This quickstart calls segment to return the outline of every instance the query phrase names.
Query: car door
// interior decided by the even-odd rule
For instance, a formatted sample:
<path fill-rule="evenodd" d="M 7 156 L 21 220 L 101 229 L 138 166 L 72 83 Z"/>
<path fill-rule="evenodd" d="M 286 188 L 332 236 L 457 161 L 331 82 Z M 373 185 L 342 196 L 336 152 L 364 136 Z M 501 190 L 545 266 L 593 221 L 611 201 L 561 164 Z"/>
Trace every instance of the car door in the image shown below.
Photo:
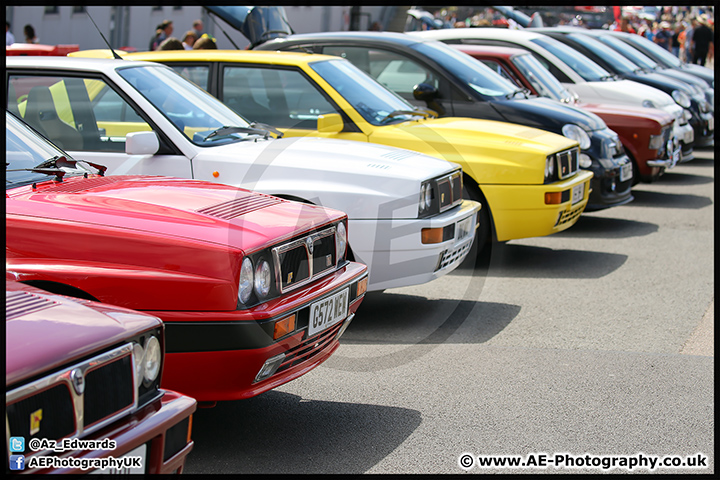
<path fill-rule="evenodd" d="M 100 75 L 62 72 L 39 72 L 35 70 L 30 72 L 12 71 L 8 73 L 8 108 L 19 114 L 25 122 L 79 160 L 85 160 L 107 166 L 109 174 L 145 174 L 174 176 L 192 178 L 191 161 L 180 154 L 161 132 L 157 131 L 141 112 L 121 91 Z M 132 132 L 155 131 L 161 147 L 155 155 L 127 155 L 125 151 L 126 135 Z"/>

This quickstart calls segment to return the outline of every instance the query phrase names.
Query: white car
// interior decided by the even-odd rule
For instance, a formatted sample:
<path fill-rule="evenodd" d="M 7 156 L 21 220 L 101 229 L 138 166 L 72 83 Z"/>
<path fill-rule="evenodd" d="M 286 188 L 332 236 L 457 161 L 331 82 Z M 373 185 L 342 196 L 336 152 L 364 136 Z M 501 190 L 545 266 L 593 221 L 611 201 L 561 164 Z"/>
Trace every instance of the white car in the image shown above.
<path fill-rule="evenodd" d="M 480 203 L 462 199 L 462 171 L 458 165 L 407 150 L 366 143 L 310 137 L 274 139 L 272 126 L 250 124 L 209 94 L 165 66 L 149 62 L 61 57 L 45 57 L 41 63 L 32 57 L 6 57 L 8 108 L 78 159 L 108 166 L 107 174 L 163 175 L 212 181 L 237 186 L 285 198 L 331 207 L 346 212 L 349 218 L 349 244 L 354 260 L 367 264 L 369 271 L 368 291 L 425 283 L 454 270 L 466 256 L 474 240 Z"/>
<path fill-rule="evenodd" d="M 529 51 L 570 91 L 576 94 L 581 102 L 619 104 L 626 106 L 638 106 L 662 109 L 671 114 L 675 119 L 674 134 L 683 142 L 683 158 L 688 161 L 693 153 L 691 145 L 694 140 L 694 131 L 689 123 L 692 113 L 678 104 L 670 95 L 653 87 L 628 80 L 616 79 L 596 63 L 569 47 L 554 39 L 540 33 L 523 30 L 492 28 L 460 28 L 413 32 L 407 32 L 411 35 L 452 43 L 476 44 L 522 48 Z"/>

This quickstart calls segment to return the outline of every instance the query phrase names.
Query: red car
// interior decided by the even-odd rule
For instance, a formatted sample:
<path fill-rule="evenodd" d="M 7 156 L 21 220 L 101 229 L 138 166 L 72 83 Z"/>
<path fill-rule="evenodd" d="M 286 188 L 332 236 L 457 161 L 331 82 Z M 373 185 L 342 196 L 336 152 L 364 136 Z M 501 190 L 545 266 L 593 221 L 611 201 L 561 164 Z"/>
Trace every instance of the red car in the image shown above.
<path fill-rule="evenodd" d="M 87 473 L 92 470 L 101 473 L 181 473 L 193 443 L 190 439 L 193 412 L 197 407 L 194 399 L 159 387 L 163 363 L 163 324 L 158 318 L 126 309 L 87 301 L 79 301 L 42 291 L 14 281 L 6 281 L 6 430 L 8 445 L 8 469 L 10 473 Z M 81 441 L 103 442 L 107 450 L 86 450 L 71 443 Z M 128 463 L 124 467 L 110 464 L 111 460 Z M 53 442 L 55 450 L 71 447 L 63 453 L 53 453 Z M 110 469 L 98 465 L 104 461 Z"/>
<path fill-rule="evenodd" d="M 655 181 L 666 169 L 674 167 L 680 158 L 680 142 L 673 134 L 673 118 L 663 110 L 632 106 L 625 107 L 614 104 L 599 104 L 581 103 L 554 78 L 531 53 L 523 49 L 509 47 L 456 44 L 451 46 L 477 59 L 520 87 L 527 88 L 532 94 L 552 98 L 595 113 L 603 119 L 610 129 L 616 132 L 633 164 L 633 184 Z"/>
<path fill-rule="evenodd" d="M 6 46 L 6 55 L 11 56 L 67 56 L 68 53 L 79 51 L 79 44 L 55 45 L 50 45 L 26 43 L 13 43 L 13 44 Z"/>
<path fill-rule="evenodd" d="M 167 356 L 162 386 L 208 402 L 251 397 L 297 378 L 327 359 L 338 348 L 338 341 L 364 297 L 367 281 L 367 266 L 347 261 L 347 216 L 339 211 L 281 199 L 225 185 L 177 178 L 140 176 L 104 176 L 87 173 L 104 168 L 73 159 L 7 112 L 6 145 L 6 268 L 17 280 L 53 292 L 152 313 L 165 322 Z"/>

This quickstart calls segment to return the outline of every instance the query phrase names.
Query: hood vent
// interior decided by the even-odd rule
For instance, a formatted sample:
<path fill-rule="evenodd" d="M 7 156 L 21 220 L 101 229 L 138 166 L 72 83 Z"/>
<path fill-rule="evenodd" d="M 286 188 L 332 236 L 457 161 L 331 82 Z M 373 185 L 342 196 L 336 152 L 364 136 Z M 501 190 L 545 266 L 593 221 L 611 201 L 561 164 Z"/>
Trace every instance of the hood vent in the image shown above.
<path fill-rule="evenodd" d="M 254 194 L 242 198 L 236 199 L 200 209 L 196 212 L 225 220 L 229 220 L 249 213 L 261 209 L 284 202 L 282 199 L 275 197 L 259 194 Z"/>
<path fill-rule="evenodd" d="M 27 292 L 7 292 L 6 297 L 6 319 L 9 320 L 20 316 L 29 314 L 58 305 L 58 303 L 47 298 L 36 296 Z"/>
<path fill-rule="evenodd" d="M 528 129 L 517 133 L 516 136 L 531 139 L 547 134 L 548 132 L 544 130 L 538 129 Z"/>
<path fill-rule="evenodd" d="M 38 190 L 44 193 L 74 193 L 87 191 L 95 188 L 104 186 L 126 180 L 127 176 L 117 176 L 103 177 L 98 176 L 85 179 L 79 178 L 73 178 L 73 181 L 68 181 L 69 179 L 62 183 L 58 183 L 51 185 Z"/>
<path fill-rule="evenodd" d="M 383 154 L 380 156 L 388 159 L 398 161 L 419 155 L 415 152 L 401 149 L 397 149 L 396 151 L 392 151 Z"/>

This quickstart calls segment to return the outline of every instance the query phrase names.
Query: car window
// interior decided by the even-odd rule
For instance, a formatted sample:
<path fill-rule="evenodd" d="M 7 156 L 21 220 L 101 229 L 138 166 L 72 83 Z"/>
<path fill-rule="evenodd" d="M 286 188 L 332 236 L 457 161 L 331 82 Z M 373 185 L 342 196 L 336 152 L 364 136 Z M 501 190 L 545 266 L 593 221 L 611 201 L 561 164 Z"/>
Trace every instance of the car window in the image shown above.
<path fill-rule="evenodd" d="M 507 71 L 499 62 L 493 60 L 487 59 L 478 60 L 482 61 L 481 62 L 496 73 L 500 75 L 507 80 L 511 81 L 511 82 L 520 87 L 523 87 L 522 83 L 512 73 Z"/>
<path fill-rule="evenodd" d="M 167 64 L 172 67 L 176 72 L 188 80 L 192 82 L 207 92 L 208 90 L 210 68 L 206 65 L 178 65 L 171 63 Z"/>
<path fill-rule="evenodd" d="M 150 126 L 139 116 L 131 105 L 126 101 L 102 79 L 87 77 L 73 76 L 9 75 L 8 108 L 20 115 L 29 124 L 64 150 L 120 152 L 125 150 L 125 137 L 127 133 L 152 130 Z M 16 109 L 10 107 L 11 102 Z"/>
<path fill-rule="evenodd" d="M 338 46 L 323 47 L 323 53 L 338 56 L 345 58 L 378 81 L 378 82 L 407 100 L 414 101 L 413 92 L 414 86 L 421 83 L 427 83 L 439 90 L 439 82 L 435 75 L 428 69 L 413 59 L 397 53 L 385 50 L 362 47 Z"/>
<path fill-rule="evenodd" d="M 251 66 L 242 66 L 228 65 L 223 68 L 222 75 L 221 98 L 225 104 L 239 114 L 251 121 L 264 123 L 283 128 L 294 128 L 315 130 L 317 126 L 317 119 L 319 115 L 339 112 L 312 82 L 312 81 L 300 72 L 293 69 L 280 69 Z"/>

